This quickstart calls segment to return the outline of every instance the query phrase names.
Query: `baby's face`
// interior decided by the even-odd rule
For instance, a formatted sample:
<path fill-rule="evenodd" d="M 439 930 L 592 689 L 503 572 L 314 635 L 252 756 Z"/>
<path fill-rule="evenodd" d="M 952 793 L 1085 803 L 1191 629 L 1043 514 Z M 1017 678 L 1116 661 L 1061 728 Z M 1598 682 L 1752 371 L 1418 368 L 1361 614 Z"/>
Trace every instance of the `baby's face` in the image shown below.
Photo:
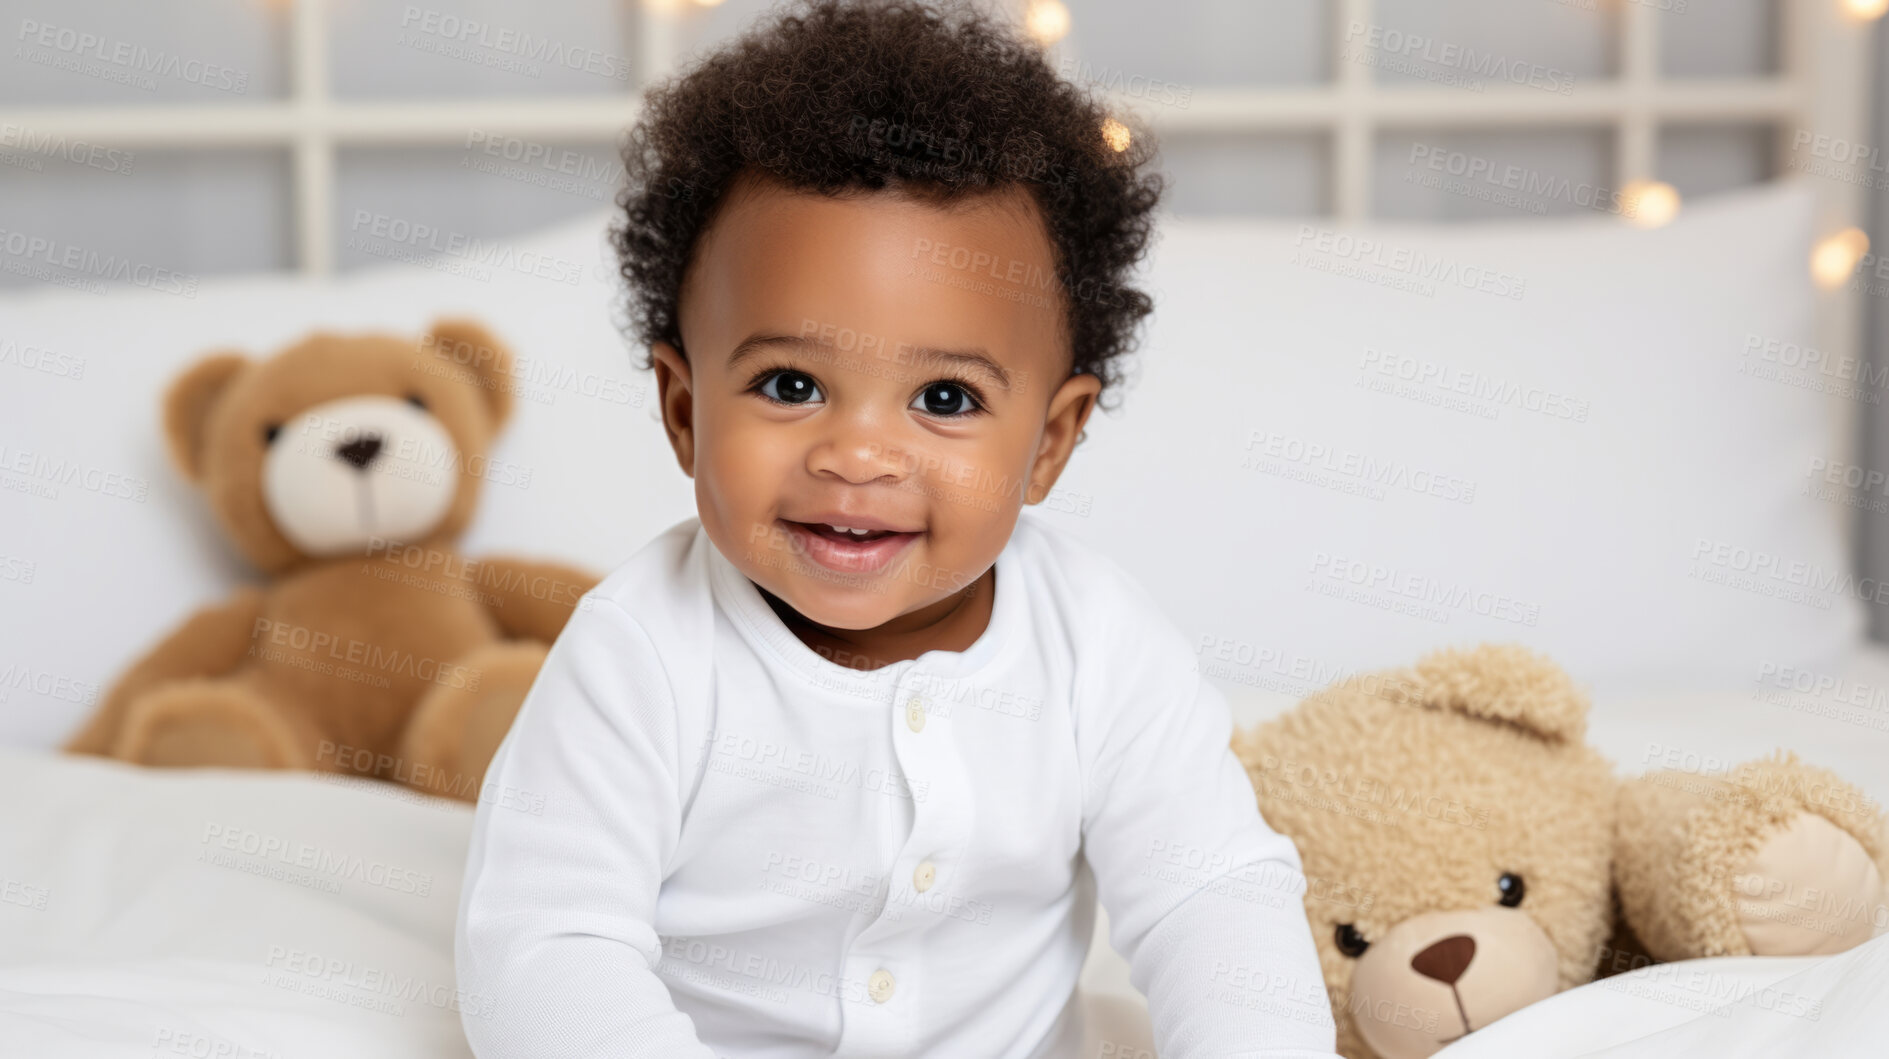
<path fill-rule="evenodd" d="M 653 349 L 666 426 L 683 468 L 695 481 L 699 515 L 712 542 L 743 574 L 814 622 L 837 629 L 870 629 L 948 599 L 980 579 L 1006 545 L 1022 504 L 1040 502 L 1056 481 L 1100 387 L 1094 375 L 1072 375 L 1051 245 L 1035 205 L 1019 190 L 946 210 L 888 192 L 833 199 L 756 182 L 738 184 L 698 246 L 684 286 L 679 322 L 688 359 L 661 342 Z"/>

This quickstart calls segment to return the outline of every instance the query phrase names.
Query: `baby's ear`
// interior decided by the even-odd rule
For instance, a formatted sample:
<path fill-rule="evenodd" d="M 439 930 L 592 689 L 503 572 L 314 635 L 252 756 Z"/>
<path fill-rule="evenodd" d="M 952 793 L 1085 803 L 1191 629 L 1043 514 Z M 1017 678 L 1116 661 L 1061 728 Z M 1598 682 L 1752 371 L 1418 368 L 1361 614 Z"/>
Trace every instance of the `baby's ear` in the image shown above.
<path fill-rule="evenodd" d="M 509 382 L 513 361 L 513 353 L 483 325 L 469 318 L 449 318 L 436 321 L 421 344 L 459 368 L 469 370 L 478 377 L 481 394 L 489 415 L 491 430 L 495 433 L 508 419 L 513 407 L 513 396 Z"/>
<path fill-rule="evenodd" d="M 163 400 L 163 424 L 168 450 L 175 465 L 192 482 L 200 481 L 203 470 L 205 433 L 211 410 L 230 384 L 250 363 L 247 357 L 238 352 L 220 352 L 206 356 L 170 384 Z"/>
<path fill-rule="evenodd" d="M 1454 710 L 1476 718 L 1513 724 L 1551 741 L 1579 741 L 1584 735 L 1588 699 L 1567 673 L 1549 659 L 1518 645 L 1487 644 L 1468 649 L 1443 649 L 1427 655 L 1414 667 L 1423 704 L 1429 708 Z"/>

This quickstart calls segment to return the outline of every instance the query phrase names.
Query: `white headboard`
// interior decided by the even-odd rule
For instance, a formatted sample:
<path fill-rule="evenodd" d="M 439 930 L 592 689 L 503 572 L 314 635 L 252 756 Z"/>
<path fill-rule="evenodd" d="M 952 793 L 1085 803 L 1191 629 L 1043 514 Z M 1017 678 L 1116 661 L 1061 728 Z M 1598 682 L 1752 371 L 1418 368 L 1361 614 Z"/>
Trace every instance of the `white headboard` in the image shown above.
<path fill-rule="evenodd" d="M 1658 66 L 1660 26 L 1674 0 L 1565 0 L 1576 7 L 1616 7 L 1618 77 L 1580 81 L 1566 94 L 1495 82 L 1471 93 L 1440 85 L 1380 84 L 1370 63 L 1343 59 L 1358 26 L 1373 26 L 1373 0 L 1331 0 L 1333 79 L 1310 86 L 1193 89 L 1186 107 L 1161 106 L 1117 93 L 1117 106 L 1140 117 L 1154 133 L 1318 133 L 1331 138 L 1331 210 L 1340 224 L 1362 221 L 1370 215 L 1371 175 L 1379 130 L 1606 127 L 1613 133 L 1616 186 L 1654 177 L 1657 135 L 1666 123 L 1763 125 L 1776 129 L 1776 158 L 1791 159 L 1800 131 L 1861 144 L 1869 141 L 1870 40 L 1841 0 L 1780 0 L 1779 72 L 1771 76 L 1705 80 L 1663 78 Z M 0 117 L 40 134 L 144 147 L 277 147 L 292 152 L 295 255 L 299 269 L 316 276 L 334 270 L 336 148 L 359 145 L 449 145 L 462 142 L 469 128 L 538 140 L 614 142 L 636 117 L 635 99 L 589 96 L 491 96 L 465 100 L 335 100 L 328 91 L 325 0 L 280 0 L 287 5 L 290 68 L 287 98 L 262 103 L 71 106 L 0 109 Z M 645 84 L 674 72 L 680 57 L 678 20 L 688 0 L 642 0 L 636 4 L 639 74 Z M 1816 340 L 1820 349 L 1842 356 L 1860 353 L 1860 296 L 1842 290 L 1825 294 Z M 1857 183 L 1821 178 L 1816 183 L 1823 234 L 1865 224 L 1865 190 Z M 1020 14 L 1032 0 L 987 0 Z"/>

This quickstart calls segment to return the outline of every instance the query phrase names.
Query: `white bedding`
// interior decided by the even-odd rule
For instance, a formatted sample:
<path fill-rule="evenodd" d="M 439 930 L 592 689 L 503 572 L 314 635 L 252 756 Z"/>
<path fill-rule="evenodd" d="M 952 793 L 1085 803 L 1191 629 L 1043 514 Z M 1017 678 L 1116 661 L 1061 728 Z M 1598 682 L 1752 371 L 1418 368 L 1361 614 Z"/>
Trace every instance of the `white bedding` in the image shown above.
<path fill-rule="evenodd" d="M 295 774 L 140 770 L 105 762 L 0 748 L 0 795 L 14 810 L 0 834 L 0 1054 L 39 1057 L 439 1057 L 466 1056 L 457 1008 L 502 1003 L 504 998 L 460 997 L 452 986 L 451 934 L 470 814 L 464 807 L 378 785 Z M 1511 1056 L 1779 1055 L 1779 1041 L 1797 1042 L 1818 1055 L 1842 1055 L 1841 1042 L 1889 1037 L 1889 937 L 1828 961 L 1712 961 L 1703 980 L 1657 967 L 1574 991 L 1523 1011 L 1452 1047 L 1447 1059 Z M 1889 736 L 1880 728 L 1757 701 L 1746 691 L 1597 701 L 1591 737 L 1627 772 L 1650 744 L 1732 763 L 1782 742 L 1858 782 L 1879 800 L 1889 795 Z M 1109 1022 L 1092 1027 L 1084 1054 L 1136 1055 L 1148 1030 L 1122 960 L 1106 946 L 1106 916 L 1101 916 L 1082 987 Z M 1868 652 L 1828 675 L 1835 688 L 1801 698 L 1823 709 L 1838 709 L 1837 695 L 1889 686 L 1889 652 Z M 1778 992 L 1754 994 L 1751 1015 L 1704 1015 L 1700 1005 L 1782 981 L 1795 1011 L 1814 1003 L 1817 1017 L 1778 1017 Z M 1288 706 L 1295 696 L 1279 691 L 1232 696 L 1236 718 L 1245 724 Z M 1646 1040 L 1601 1054 L 1632 1032 Z"/>
<path fill-rule="evenodd" d="M 451 935 L 471 813 L 464 807 L 360 781 L 328 782 L 302 774 L 142 770 L 99 760 L 0 750 L 0 791 L 15 810 L 0 835 L 0 865 L 7 900 L 0 903 L 0 1054 L 38 1057 L 223 1056 L 232 1057 L 468 1057 L 454 1004 Z"/>

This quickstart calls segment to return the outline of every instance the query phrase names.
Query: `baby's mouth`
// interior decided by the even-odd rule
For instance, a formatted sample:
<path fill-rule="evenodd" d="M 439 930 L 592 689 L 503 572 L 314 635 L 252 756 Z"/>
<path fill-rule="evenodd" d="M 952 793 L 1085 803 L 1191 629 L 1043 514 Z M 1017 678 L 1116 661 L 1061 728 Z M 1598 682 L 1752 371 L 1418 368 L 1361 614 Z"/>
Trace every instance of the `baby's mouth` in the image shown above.
<path fill-rule="evenodd" d="M 900 535 L 897 531 L 887 530 L 864 530 L 822 523 L 806 523 L 794 522 L 793 525 L 804 527 L 810 532 L 830 540 L 853 543 L 867 542 L 890 536 Z"/>
<path fill-rule="evenodd" d="M 882 529 L 866 529 L 825 522 L 803 522 L 779 519 L 800 543 L 797 550 L 818 564 L 837 571 L 860 574 L 873 573 L 882 569 L 923 532 Z"/>

